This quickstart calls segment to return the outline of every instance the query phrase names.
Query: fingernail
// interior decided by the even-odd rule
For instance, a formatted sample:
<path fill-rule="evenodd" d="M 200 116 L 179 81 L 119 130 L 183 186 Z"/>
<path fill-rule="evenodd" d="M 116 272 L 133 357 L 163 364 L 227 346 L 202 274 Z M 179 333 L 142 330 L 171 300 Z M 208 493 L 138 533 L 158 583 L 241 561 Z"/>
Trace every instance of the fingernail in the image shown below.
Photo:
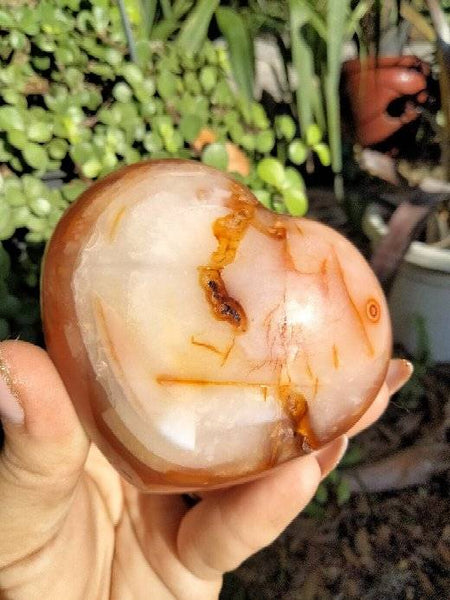
<path fill-rule="evenodd" d="M 391 395 L 397 392 L 410 378 L 414 369 L 412 363 L 404 359 L 395 359 L 391 361 L 386 378 L 386 382 Z"/>
<path fill-rule="evenodd" d="M 12 382 L 7 367 L 0 357 L 0 418 L 3 422 L 18 425 L 24 424 L 24 412 L 15 395 L 12 389 Z"/>
<path fill-rule="evenodd" d="M 330 443 L 322 449 L 316 452 L 316 458 L 319 464 L 323 479 L 333 470 L 334 470 L 343 457 L 347 449 L 348 443 L 348 438 L 344 435 Z"/>

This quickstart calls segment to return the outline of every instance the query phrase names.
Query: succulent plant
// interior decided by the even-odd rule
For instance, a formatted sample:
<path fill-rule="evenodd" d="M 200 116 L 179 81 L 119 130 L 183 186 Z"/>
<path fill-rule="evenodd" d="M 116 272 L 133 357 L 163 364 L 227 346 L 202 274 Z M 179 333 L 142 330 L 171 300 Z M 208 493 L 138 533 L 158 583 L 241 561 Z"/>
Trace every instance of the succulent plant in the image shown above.
<path fill-rule="evenodd" d="M 34 255 L 39 256 L 64 210 L 90 182 L 125 164 L 131 164 L 143 158 L 175 157 L 197 159 L 221 169 L 238 171 L 236 177 L 249 185 L 264 205 L 280 213 L 305 214 L 307 202 L 303 180 L 298 171 L 285 163 L 302 164 L 312 150 L 296 139 L 297 125 L 290 115 L 279 116 L 273 124 L 261 104 L 239 97 L 230 83 L 230 70 L 225 49 L 206 41 L 195 55 L 184 52 L 175 44 L 139 40 L 136 49 L 139 60 L 135 63 L 129 61 L 127 45 L 117 4 L 111 0 L 43 0 L 39 2 L 15 2 L 0 8 L 0 153 L 0 242 L 14 264 L 12 271 L 18 272 L 22 254 L 32 245 Z M 11 311 L 1 315 L 0 338 L 18 334 L 23 330 Z M 310 147 L 327 163 L 326 149 L 316 134 Z M 55 174 L 61 184 L 57 188 L 48 181 L 48 173 Z M 2 279 L 2 286 L 12 285 L 7 276 Z M 37 303 L 37 278 L 33 294 Z"/>

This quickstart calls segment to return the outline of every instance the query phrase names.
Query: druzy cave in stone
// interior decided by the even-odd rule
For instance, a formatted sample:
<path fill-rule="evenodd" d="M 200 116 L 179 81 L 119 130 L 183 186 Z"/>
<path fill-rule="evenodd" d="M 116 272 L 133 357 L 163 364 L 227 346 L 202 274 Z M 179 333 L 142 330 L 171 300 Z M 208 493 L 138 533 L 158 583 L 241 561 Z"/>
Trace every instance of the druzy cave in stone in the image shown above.
<path fill-rule="evenodd" d="M 47 249 L 42 290 L 44 326 L 48 350 L 62 377 L 84 426 L 111 462 L 132 483 L 144 490 L 166 492 L 215 487 L 250 479 L 291 458 L 315 450 L 349 429 L 368 408 L 383 382 L 391 352 L 390 320 L 384 296 L 370 268 L 356 249 L 338 233 L 314 221 L 277 215 L 261 207 L 249 190 L 226 175 L 195 162 L 168 160 L 141 163 L 122 169 L 89 188 L 62 218 Z"/>

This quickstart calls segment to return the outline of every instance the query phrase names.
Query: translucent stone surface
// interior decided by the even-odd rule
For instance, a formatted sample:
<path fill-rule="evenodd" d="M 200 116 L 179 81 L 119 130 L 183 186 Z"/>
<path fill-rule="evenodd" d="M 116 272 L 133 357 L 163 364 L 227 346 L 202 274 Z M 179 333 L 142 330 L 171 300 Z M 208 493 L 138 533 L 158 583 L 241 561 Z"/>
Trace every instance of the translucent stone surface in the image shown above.
<path fill-rule="evenodd" d="M 44 272 L 43 306 L 48 348 L 64 379 L 80 415 L 95 441 L 124 475 L 141 488 L 165 491 L 219 485 L 254 476 L 285 460 L 320 447 L 350 427 L 373 400 L 383 380 L 390 354 L 390 324 L 384 297 L 369 267 L 355 248 L 339 234 L 316 222 L 277 216 L 258 205 L 250 192 L 220 172 L 186 161 L 157 161 L 126 168 L 92 187 L 63 218 L 50 245 Z"/>

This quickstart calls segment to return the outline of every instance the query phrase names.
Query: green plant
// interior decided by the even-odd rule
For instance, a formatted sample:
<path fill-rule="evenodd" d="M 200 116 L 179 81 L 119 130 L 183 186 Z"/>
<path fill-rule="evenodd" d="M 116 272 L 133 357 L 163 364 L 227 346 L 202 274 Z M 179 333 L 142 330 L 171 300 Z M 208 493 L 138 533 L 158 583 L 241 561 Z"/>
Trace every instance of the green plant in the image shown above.
<path fill-rule="evenodd" d="M 39 339 L 38 272 L 45 242 L 65 209 L 91 182 L 123 164 L 130 164 L 143 158 L 181 157 L 201 160 L 222 169 L 233 169 L 229 151 L 237 152 L 242 164 L 237 175 L 252 187 L 267 206 L 280 212 L 304 213 L 307 205 L 302 176 L 287 165 L 289 152 L 296 165 L 305 161 L 300 152 L 289 150 L 296 137 L 296 125 L 288 115 L 278 118 L 274 127 L 260 104 L 234 92 L 229 81 L 230 69 L 226 50 L 205 40 L 196 53 L 186 52 L 180 44 L 140 39 L 136 43 L 137 64 L 129 61 L 129 50 L 118 5 L 110 0 L 83 1 L 77 0 L 44 0 L 33 6 L 24 1 L 0 8 L 0 238 L 5 267 L 0 286 L 0 337 L 20 335 L 29 339 Z M 282 183 L 271 185 L 264 166 L 257 164 L 277 153 L 284 174 Z M 29 317 L 18 298 L 23 298 L 34 306 Z M 58 177 L 60 184 L 55 188 L 48 179 L 49 173 Z M 176 1 L 173 11 L 182 4 Z"/>
<path fill-rule="evenodd" d="M 322 146 L 318 150 L 317 155 L 320 162 L 326 165 L 331 164 L 335 177 L 335 190 L 338 198 L 343 199 L 342 178 L 342 160 L 339 88 L 344 44 L 359 32 L 361 22 L 375 0 L 335 2 L 330 0 L 286 0 L 281 2 L 277 0 L 250 0 L 248 8 L 243 9 L 242 14 L 248 30 L 253 38 L 260 34 L 269 35 L 277 41 L 283 58 L 286 64 L 282 88 L 289 91 L 294 83 L 294 93 L 292 109 L 298 120 L 301 139 L 306 142 L 311 126 L 319 129 L 330 147 L 325 160 L 321 156 Z M 288 64 L 292 65 L 293 82 L 289 76 Z M 312 154 L 317 150 L 312 147 Z"/>

